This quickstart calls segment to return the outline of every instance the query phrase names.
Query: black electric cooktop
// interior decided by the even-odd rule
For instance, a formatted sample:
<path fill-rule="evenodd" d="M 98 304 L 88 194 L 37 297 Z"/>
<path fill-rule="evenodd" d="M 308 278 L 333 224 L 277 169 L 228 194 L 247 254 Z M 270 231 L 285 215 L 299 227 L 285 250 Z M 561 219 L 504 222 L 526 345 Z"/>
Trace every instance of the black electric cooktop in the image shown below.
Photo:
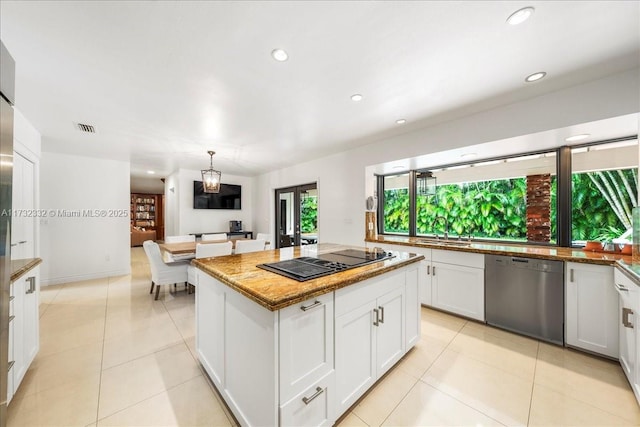
<path fill-rule="evenodd" d="M 392 258 L 392 254 L 377 248 L 370 251 L 350 249 L 321 254 L 316 257 L 301 257 L 273 263 L 269 263 L 257 265 L 257 267 L 300 281 L 304 281 L 313 279 L 357 267 L 387 259 Z"/>

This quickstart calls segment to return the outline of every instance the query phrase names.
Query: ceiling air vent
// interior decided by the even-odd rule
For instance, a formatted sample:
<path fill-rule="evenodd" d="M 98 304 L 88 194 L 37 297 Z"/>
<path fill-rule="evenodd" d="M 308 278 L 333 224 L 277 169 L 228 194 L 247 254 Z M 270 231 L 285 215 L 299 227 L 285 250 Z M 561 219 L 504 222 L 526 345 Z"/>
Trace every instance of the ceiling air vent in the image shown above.
<path fill-rule="evenodd" d="M 75 125 L 77 129 L 81 131 L 81 132 L 90 133 L 96 133 L 94 126 L 86 124 L 78 123 L 75 124 Z"/>

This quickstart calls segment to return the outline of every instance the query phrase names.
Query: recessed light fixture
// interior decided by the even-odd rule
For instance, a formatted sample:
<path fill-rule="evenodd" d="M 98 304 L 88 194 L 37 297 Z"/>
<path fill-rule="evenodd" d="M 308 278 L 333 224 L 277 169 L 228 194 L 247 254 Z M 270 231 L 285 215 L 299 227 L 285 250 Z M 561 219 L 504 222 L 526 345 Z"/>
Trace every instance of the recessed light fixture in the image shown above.
<path fill-rule="evenodd" d="M 461 155 L 461 158 L 475 158 L 477 155 L 477 153 L 469 152 L 470 153 L 465 153 Z"/>
<path fill-rule="evenodd" d="M 578 141 L 589 138 L 592 135 L 588 134 L 577 134 L 579 135 L 575 135 L 565 138 L 566 143 L 567 142 L 573 142 Z"/>
<path fill-rule="evenodd" d="M 406 123 L 406 119 L 400 119 L 396 120 L 396 123 L 401 125 Z"/>
<path fill-rule="evenodd" d="M 155 171 L 151 170 L 149 170 L 148 169 L 147 174 L 155 174 Z"/>
<path fill-rule="evenodd" d="M 539 80 L 545 77 L 546 76 L 546 72 L 544 72 L 540 71 L 542 72 L 537 72 L 530 75 L 525 78 L 525 81 L 528 82 L 534 82 Z"/>
<path fill-rule="evenodd" d="M 508 17 L 506 21 L 509 24 L 514 26 L 522 23 L 531 17 L 535 9 L 532 7 L 526 7 L 521 9 L 520 9 L 515 12 Z"/>
<path fill-rule="evenodd" d="M 362 100 L 363 99 L 363 95 L 359 94 L 355 94 L 351 96 L 351 100 L 355 102 L 358 102 Z"/>
<path fill-rule="evenodd" d="M 286 61 L 288 59 L 288 55 L 287 52 L 282 49 L 274 49 L 271 53 L 272 57 L 277 61 L 282 62 Z"/>

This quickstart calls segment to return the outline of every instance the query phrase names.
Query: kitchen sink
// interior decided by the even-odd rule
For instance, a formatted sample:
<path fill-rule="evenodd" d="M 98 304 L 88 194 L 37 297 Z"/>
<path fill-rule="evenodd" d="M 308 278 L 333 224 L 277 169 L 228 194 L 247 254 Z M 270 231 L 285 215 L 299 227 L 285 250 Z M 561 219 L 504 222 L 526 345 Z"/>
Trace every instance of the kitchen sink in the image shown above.
<path fill-rule="evenodd" d="M 421 243 L 425 243 L 435 245 L 449 246 L 460 247 L 470 247 L 471 243 L 470 242 L 460 241 L 445 240 L 429 239 L 419 239 L 421 240 L 417 240 Z"/>

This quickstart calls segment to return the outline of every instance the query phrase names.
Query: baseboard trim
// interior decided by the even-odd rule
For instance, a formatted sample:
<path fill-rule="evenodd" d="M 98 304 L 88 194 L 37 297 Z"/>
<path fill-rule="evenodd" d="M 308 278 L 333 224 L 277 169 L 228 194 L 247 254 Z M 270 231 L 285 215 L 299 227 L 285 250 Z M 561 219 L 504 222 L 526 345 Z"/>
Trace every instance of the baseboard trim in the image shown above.
<path fill-rule="evenodd" d="M 77 275 L 67 276 L 52 278 L 41 278 L 40 283 L 41 286 L 47 286 L 60 284 L 65 283 L 69 283 L 87 280 L 106 278 L 116 276 L 128 275 L 131 274 L 131 268 L 115 270 L 108 271 Z"/>

